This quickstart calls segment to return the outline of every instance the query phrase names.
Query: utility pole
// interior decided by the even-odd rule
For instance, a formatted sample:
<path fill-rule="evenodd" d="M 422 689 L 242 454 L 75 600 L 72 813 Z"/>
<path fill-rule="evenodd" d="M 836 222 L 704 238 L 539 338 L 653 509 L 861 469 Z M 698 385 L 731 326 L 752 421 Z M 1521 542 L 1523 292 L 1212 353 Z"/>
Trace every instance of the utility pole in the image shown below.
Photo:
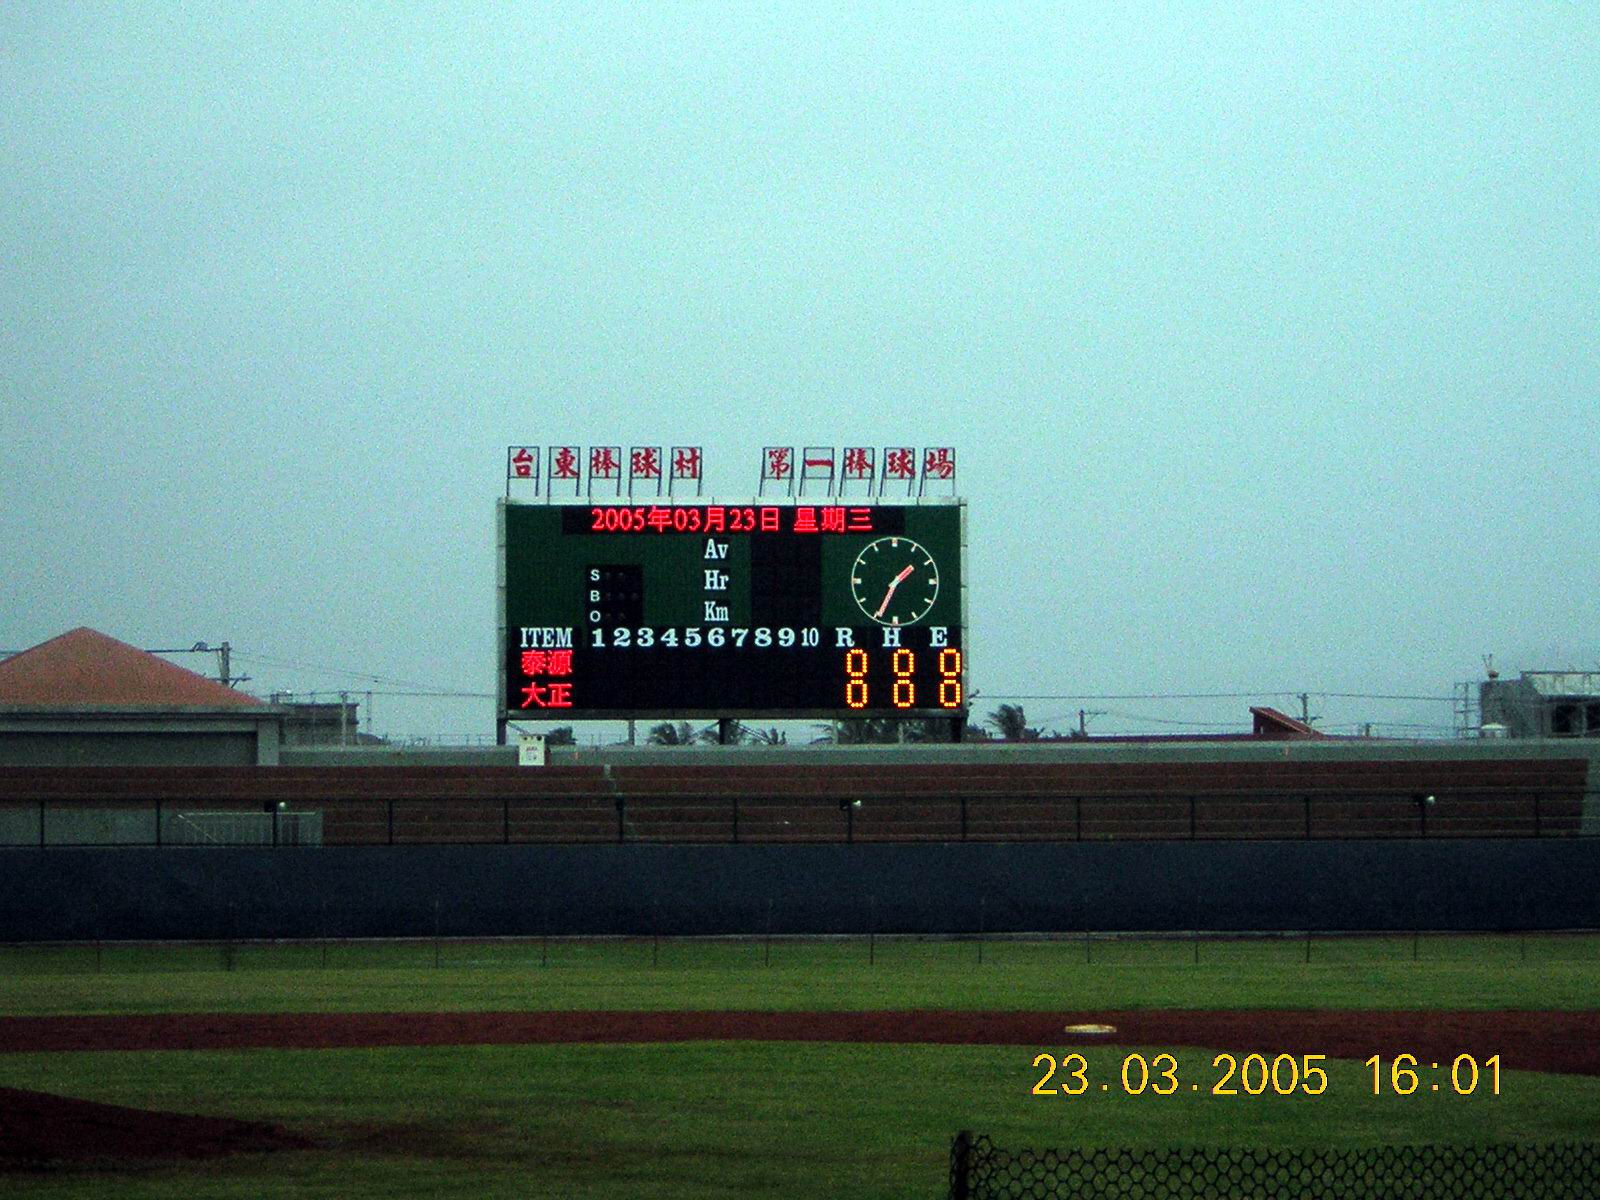
<path fill-rule="evenodd" d="M 214 653 L 219 657 L 219 680 L 227 688 L 250 680 L 249 676 L 233 677 L 231 673 L 231 644 L 225 640 L 217 647 L 212 647 L 203 641 L 198 641 L 189 648 L 165 648 L 147 649 L 145 653 L 160 654 Z"/>
<path fill-rule="evenodd" d="M 1309 693 L 1303 692 L 1299 694 L 1299 699 L 1301 703 L 1302 715 L 1301 719 L 1302 723 L 1309 724 L 1309 710 L 1308 706 L 1309 700 Z"/>

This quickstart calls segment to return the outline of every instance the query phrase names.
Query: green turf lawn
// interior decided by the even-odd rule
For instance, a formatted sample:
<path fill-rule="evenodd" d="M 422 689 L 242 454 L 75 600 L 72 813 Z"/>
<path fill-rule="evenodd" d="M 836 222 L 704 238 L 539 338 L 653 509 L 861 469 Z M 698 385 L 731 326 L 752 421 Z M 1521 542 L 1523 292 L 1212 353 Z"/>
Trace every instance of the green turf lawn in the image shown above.
<path fill-rule="evenodd" d="M 1034 1053 L 1063 1047 L 952 1047 L 710 1043 L 704 1044 L 0 1055 L 0 1083 L 131 1105 L 272 1120 L 310 1134 L 319 1149 L 206 1164 L 105 1172 L 77 1170 L 3 1178 L 0 1188 L 19 1195 L 177 1198 L 306 1196 L 928 1198 L 943 1196 L 949 1139 L 961 1127 L 981 1131 L 1003 1146 L 1354 1145 L 1398 1142 L 1592 1139 L 1600 1125 L 1600 1079 L 1506 1072 L 1501 1094 L 1373 1096 L 1367 1067 L 1332 1061 L 1325 1096 L 1211 1096 L 1211 1052 L 1176 1047 L 1182 1080 L 1203 1085 L 1168 1097 L 1121 1095 L 1117 1080 L 1125 1046 L 1091 1051 L 1090 1080 L 1112 1086 L 1080 1097 L 1032 1097 Z M 768 966 L 761 943 L 552 943 L 544 966 L 541 945 L 447 944 L 433 944 L 334 946 L 323 968 L 320 947 L 241 947 L 226 972 L 217 947 L 115 948 L 102 953 L 98 974 L 91 951 L 0 951 L 0 1013 L 598 1008 L 1017 1008 L 1182 1007 L 1593 1008 L 1600 993 L 1600 957 L 1594 939 L 1399 939 L 1316 942 L 1308 966 L 1303 943 L 1202 943 L 1197 967 L 1192 943 L 1094 943 L 1086 963 L 1083 943 L 1008 942 L 962 943 L 879 941 L 870 964 L 864 942 L 774 943 Z"/>
<path fill-rule="evenodd" d="M 1170 1007 L 1590 1009 L 1600 1002 L 1600 937 L 1317 939 L 1308 950 L 1301 940 L 1202 942 L 1175 941 L 1005 941 L 978 945 L 972 942 L 887 940 L 785 942 L 763 943 L 710 941 L 499 943 L 364 943 L 317 945 L 245 945 L 232 951 L 233 971 L 223 970 L 228 952 L 218 946 L 110 946 L 97 956 L 92 948 L 0 948 L 0 1013 L 505 1010 L 528 1009 L 792 1009 L 837 1010 L 900 1008 L 1032 1009 Z"/>
<path fill-rule="evenodd" d="M 261 1196 L 872 1197 L 939 1196 L 951 1133 L 972 1126 L 1011 1146 L 1232 1144 L 1316 1146 L 1402 1141 L 1589 1138 L 1600 1110 L 1600 1080 L 1505 1073 L 1501 1095 L 1372 1097 L 1367 1068 L 1352 1062 L 1331 1063 L 1329 1093 L 1319 1097 L 1218 1097 L 1207 1092 L 1138 1097 L 1094 1091 L 1076 1099 L 1031 1096 L 1033 1048 L 836 1046 L 776 1043 L 45 1055 L 0 1057 L 0 1081 L 122 1103 L 276 1120 L 315 1133 L 321 1149 L 223 1163 L 117 1173 L 114 1190 L 121 1197 Z M 19 1195 L 104 1195 L 108 1176 L 79 1171 L 17 1179 Z M 1125 1047 L 1092 1051 L 1089 1078 L 1115 1082 Z M 1207 1050 L 1178 1049 L 1184 1076 L 1214 1079 Z"/>

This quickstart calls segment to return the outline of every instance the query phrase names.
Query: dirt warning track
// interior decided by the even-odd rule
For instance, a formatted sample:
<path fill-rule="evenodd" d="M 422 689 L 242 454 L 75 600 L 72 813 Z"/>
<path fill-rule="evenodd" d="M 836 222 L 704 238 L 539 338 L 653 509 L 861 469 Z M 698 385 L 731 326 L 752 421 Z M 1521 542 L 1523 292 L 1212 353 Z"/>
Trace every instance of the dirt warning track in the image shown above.
<path fill-rule="evenodd" d="M 1312 1054 L 1353 1059 L 1409 1053 L 1428 1061 L 1449 1061 L 1466 1052 L 1481 1061 L 1499 1053 L 1504 1069 L 1600 1076 L 1600 1011 L 1554 1011 L 1074 1010 L 1021 1012 L 910 1010 L 855 1012 L 679 1011 L 187 1014 L 23 1017 L 0 1017 L 0 1053 L 261 1048 L 308 1049 L 414 1046 L 753 1041 L 1030 1046 L 1042 1050 L 1085 1045 L 1195 1046 L 1246 1052 Z M 1109 1033 L 1068 1033 L 1073 1025 L 1111 1026 Z"/>

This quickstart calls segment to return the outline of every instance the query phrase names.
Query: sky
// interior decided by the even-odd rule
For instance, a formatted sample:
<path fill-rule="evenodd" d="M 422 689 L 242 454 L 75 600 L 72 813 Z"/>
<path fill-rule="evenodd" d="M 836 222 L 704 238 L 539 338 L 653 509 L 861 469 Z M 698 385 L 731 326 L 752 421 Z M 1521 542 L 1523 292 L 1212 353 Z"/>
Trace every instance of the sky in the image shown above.
<path fill-rule="evenodd" d="M 0 31 L 0 649 L 18 650 L 83 624 L 147 648 L 229 641 L 249 691 L 372 691 L 372 729 L 398 737 L 492 736 L 496 656 L 494 510 L 509 444 L 703 445 L 709 491 L 750 495 L 764 445 L 954 446 L 969 514 L 969 682 L 976 710 L 1016 697 L 1034 722 L 1106 732 L 1246 729 L 1251 702 L 1308 711 L 1333 732 L 1449 733 L 1452 687 L 1485 669 L 1600 668 L 1600 11 L 1588 5 L 408 5 L 294 4 L 5 5 Z"/>

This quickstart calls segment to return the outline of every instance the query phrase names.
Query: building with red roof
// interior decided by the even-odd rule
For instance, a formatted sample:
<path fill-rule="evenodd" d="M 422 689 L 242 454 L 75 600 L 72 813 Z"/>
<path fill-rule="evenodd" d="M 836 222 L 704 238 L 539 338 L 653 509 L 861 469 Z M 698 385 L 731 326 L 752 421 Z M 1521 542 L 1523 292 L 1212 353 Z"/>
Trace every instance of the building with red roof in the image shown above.
<path fill-rule="evenodd" d="M 251 765 L 276 763 L 282 739 L 283 710 L 95 630 L 81 626 L 0 662 L 0 765 Z"/>

